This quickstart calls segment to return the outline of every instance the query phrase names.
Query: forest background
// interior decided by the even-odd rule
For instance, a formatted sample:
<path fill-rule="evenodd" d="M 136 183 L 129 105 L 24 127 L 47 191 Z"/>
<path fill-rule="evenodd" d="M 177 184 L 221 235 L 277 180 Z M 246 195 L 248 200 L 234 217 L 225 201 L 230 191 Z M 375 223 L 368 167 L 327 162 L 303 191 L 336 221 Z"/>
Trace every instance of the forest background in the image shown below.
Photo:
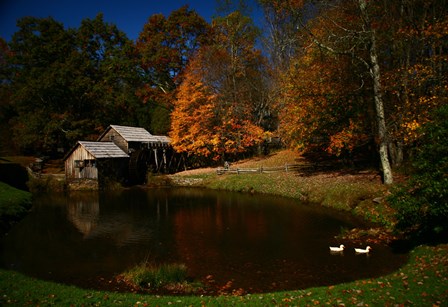
<path fill-rule="evenodd" d="M 182 7 L 167 16 L 157 14 L 149 17 L 136 41 L 131 41 L 114 24 L 106 23 L 100 13 L 95 19 L 84 19 L 78 29 L 65 29 L 63 24 L 51 18 L 25 17 L 18 21 L 18 30 L 9 42 L 0 38 L 0 117 L 2 136 L 1 149 L 31 155 L 61 156 L 79 140 L 94 140 L 110 123 L 143 127 L 153 134 L 170 135 L 175 150 L 188 156 L 197 165 L 208 165 L 258 153 L 267 142 L 278 138 L 286 146 L 305 153 L 318 153 L 335 157 L 349 163 L 362 159 L 375 162 L 382 170 L 385 183 L 392 183 L 392 169 L 407 161 L 421 145 L 422 127 L 433 120 L 433 112 L 447 103 L 448 34 L 447 3 L 441 0 L 388 0 L 378 1 L 356 0 L 327 1 L 323 0 L 258 0 L 264 14 L 264 25 L 255 25 L 245 1 L 221 1 L 217 16 L 210 24 L 189 7 Z"/>

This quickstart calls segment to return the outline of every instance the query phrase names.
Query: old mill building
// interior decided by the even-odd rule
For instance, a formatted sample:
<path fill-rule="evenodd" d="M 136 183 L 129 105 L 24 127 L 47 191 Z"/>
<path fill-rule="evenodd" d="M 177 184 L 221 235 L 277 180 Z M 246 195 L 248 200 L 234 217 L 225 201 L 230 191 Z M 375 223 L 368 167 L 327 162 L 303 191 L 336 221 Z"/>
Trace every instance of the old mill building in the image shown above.
<path fill-rule="evenodd" d="M 147 171 L 158 173 L 168 173 L 177 171 L 182 165 L 182 157 L 176 154 L 170 145 L 170 139 L 166 136 L 159 136 L 153 135 L 143 128 L 114 125 L 110 125 L 100 136 L 96 142 L 80 141 L 72 148 L 64 158 L 66 179 L 69 183 L 73 181 L 84 179 L 95 180 L 99 182 L 99 186 L 104 180 L 111 179 L 122 183 L 131 184 L 143 184 L 146 180 Z"/>

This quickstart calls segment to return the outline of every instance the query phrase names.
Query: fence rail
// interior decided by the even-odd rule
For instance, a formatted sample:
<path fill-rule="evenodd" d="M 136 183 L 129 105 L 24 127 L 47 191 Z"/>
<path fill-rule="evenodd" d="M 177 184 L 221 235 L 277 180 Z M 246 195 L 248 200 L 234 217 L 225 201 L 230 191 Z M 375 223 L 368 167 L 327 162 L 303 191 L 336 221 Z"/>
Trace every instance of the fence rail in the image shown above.
<path fill-rule="evenodd" d="M 241 174 L 254 173 L 252 174 L 259 173 L 267 173 L 297 171 L 302 170 L 307 168 L 307 166 L 302 164 L 285 164 L 284 166 L 272 167 L 265 167 L 261 166 L 257 168 L 218 168 L 216 171 L 218 175 L 227 174 Z"/>

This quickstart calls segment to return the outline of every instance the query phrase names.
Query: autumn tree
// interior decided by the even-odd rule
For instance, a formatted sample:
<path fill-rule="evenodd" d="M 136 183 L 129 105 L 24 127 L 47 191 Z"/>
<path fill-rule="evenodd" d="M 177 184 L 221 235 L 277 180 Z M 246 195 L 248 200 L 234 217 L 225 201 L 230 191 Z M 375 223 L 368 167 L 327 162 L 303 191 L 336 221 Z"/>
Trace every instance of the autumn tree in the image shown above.
<path fill-rule="evenodd" d="M 372 138 L 372 127 L 369 123 L 372 109 L 364 98 L 367 87 L 362 65 L 348 57 L 339 55 L 319 46 L 313 41 L 324 41 L 329 32 L 341 34 L 335 24 L 327 22 L 327 19 L 316 19 L 309 21 L 306 29 L 297 29 L 297 37 L 302 40 L 300 44 L 307 48 L 299 48 L 291 60 L 287 69 L 278 74 L 280 78 L 279 83 L 281 95 L 277 97 L 277 106 L 279 110 L 280 126 L 280 133 L 288 145 L 301 151 L 322 151 L 349 160 L 353 151 L 362 146 L 368 145 Z M 326 14 L 333 19 L 341 17 L 341 12 L 335 10 Z M 310 30 L 313 35 L 309 35 Z"/>
<path fill-rule="evenodd" d="M 137 41 L 137 48 L 140 58 L 140 65 L 144 79 L 144 84 L 139 91 L 139 96 L 144 102 L 152 105 L 153 112 L 157 113 L 159 118 L 164 119 L 169 119 L 169 114 L 173 106 L 177 89 L 182 80 L 182 74 L 188 62 L 198 49 L 203 44 L 207 41 L 208 25 L 203 18 L 198 15 L 195 11 L 189 9 L 187 5 L 179 9 L 174 11 L 167 17 L 160 14 L 156 14 L 150 17 L 144 27 Z M 152 126 L 165 131 L 169 128 L 169 121 L 164 122 L 154 121 Z"/>
<path fill-rule="evenodd" d="M 364 66 L 365 73 L 361 72 L 360 77 L 363 79 L 367 74 L 370 78 L 372 89 L 372 98 L 375 108 L 376 139 L 378 143 L 379 153 L 385 183 L 392 183 L 392 173 L 389 161 L 388 152 L 388 135 L 384 110 L 383 92 L 381 80 L 381 73 L 379 64 L 376 29 L 373 25 L 370 8 L 364 0 L 357 1 L 344 1 L 329 4 L 326 0 L 317 2 L 316 10 L 319 9 L 318 14 L 313 18 L 308 21 L 302 21 L 302 30 L 308 34 L 309 40 L 328 54 L 332 54 L 337 57 L 347 57 L 351 60 Z M 341 136 L 347 137 L 343 132 Z"/>
<path fill-rule="evenodd" d="M 297 36 L 303 38 L 303 31 L 308 34 L 309 39 L 303 54 L 298 53 L 294 62 L 285 73 L 285 92 L 290 102 L 288 111 L 300 110 L 307 100 L 300 96 L 292 96 L 290 88 L 297 78 L 306 75 L 310 77 L 310 86 L 319 84 L 323 74 L 299 72 L 297 66 L 307 70 L 306 63 L 311 63 L 309 56 L 313 56 L 313 63 L 327 63 L 319 68 L 326 73 L 331 66 L 327 59 L 329 58 L 344 64 L 340 66 L 341 76 L 345 76 L 345 70 L 350 69 L 354 83 L 349 82 L 343 87 L 332 86 L 328 93 L 336 91 L 341 94 L 353 84 L 360 84 L 357 101 L 361 101 L 364 109 L 357 108 L 350 104 L 350 110 L 357 109 L 362 111 L 357 115 L 362 121 L 351 118 L 349 122 L 352 127 L 357 121 L 363 125 L 354 130 L 336 128 L 337 134 L 329 137 L 330 144 L 341 146 L 345 143 L 350 144 L 349 131 L 369 132 L 369 125 L 375 129 L 373 134 L 378 147 L 385 183 L 392 183 L 390 161 L 398 165 L 403 158 L 403 144 L 411 147 L 418 135 L 418 127 L 426 121 L 431 110 L 446 102 L 446 82 L 443 76 L 446 71 L 446 6 L 443 1 L 384 1 L 378 2 L 359 0 L 348 0 L 339 2 L 315 1 L 315 17 L 303 21 Z M 314 125 L 308 125 L 307 133 L 291 136 L 300 142 L 312 138 L 312 133 L 321 127 L 322 115 L 315 118 Z M 312 43 L 321 49 L 321 60 L 313 51 Z M 312 110 L 314 105 L 319 106 L 320 102 L 312 100 L 308 109 Z M 290 127 L 282 125 L 293 132 L 298 126 Z M 321 110 L 326 113 L 331 113 L 333 109 L 325 107 L 329 111 Z M 319 142 L 326 138 L 313 138 Z M 341 105 L 343 100 L 339 99 Z"/>
<path fill-rule="evenodd" d="M 432 111 L 447 103 L 447 81 L 446 77 L 447 69 L 447 47 L 448 26 L 446 1 L 385 1 L 382 11 L 386 20 L 393 16 L 394 23 L 388 23 L 384 33 L 389 33 L 380 37 L 381 51 L 384 67 L 385 92 L 390 102 L 386 109 L 390 116 L 389 123 L 391 134 L 390 152 L 394 164 L 400 164 L 406 155 L 415 145 L 416 140 L 420 137 L 419 127 L 428 122 Z"/>
<path fill-rule="evenodd" d="M 279 131 L 287 145 L 299 151 L 306 152 L 322 152 L 339 157 L 347 161 L 358 148 L 368 145 L 372 140 L 372 127 L 369 120 L 373 111 L 366 103 L 364 97 L 365 91 L 362 76 L 353 72 L 361 72 L 362 68 L 354 66 L 350 59 L 336 56 L 321 49 L 315 45 L 310 45 L 303 55 L 291 61 L 291 67 L 282 76 L 282 95 L 277 100 L 280 123 Z"/>
<path fill-rule="evenodd" d="M 179 91 L 178 98 L 172 116 L 172 128 L 170 134 L 174 148 L 178 151 L 191 153 L 216 160 L 234 157 L 253 148 L 263 140 L 263 121 L 269 112 L 268 107 L 265 103 L 263 64 L 265 60 L 254 47 L 257 31 L 248 17 L 244 17 L 238 11 L 227 16 L 215 19 L 212 26 L 213 40 L 212 44 L 202 47 L 197 55 L 188 67 Z"/>
<path fill-rule="evenodd" d="M 379 151 L 384 183 L 389 184 L 393 183 L 392 169 L 391 168 L 388 148 L 389 140 L 389 135 L 385 116 L 383 94 L 383 86 L 381 78 L 381 74 L 379 54 L 377 42 L 377 36 L 376 29 L 373 23 L 367 0 L 358 0 L 358 6 L 362 22 L 361 23 L 361 28 L 366 40 L 364 44 L 367 49 L 368 53 L 367 59 L 361 58 L 361 62 L 365 64 L 373 83 L 373 96 L 376 113 L 377 134 Z"/>

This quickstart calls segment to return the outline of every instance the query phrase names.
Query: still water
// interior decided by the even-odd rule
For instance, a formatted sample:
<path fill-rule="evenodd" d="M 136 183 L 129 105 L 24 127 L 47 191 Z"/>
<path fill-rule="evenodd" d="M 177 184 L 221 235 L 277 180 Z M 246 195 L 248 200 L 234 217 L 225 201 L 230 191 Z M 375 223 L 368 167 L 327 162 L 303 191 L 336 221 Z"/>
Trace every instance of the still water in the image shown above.
<path fill-rule="evenodd" d="M 327 285 L 387 274 L 398 268 L 406 260 L 406 255 L 396 254 L 387 246 L 374 246 L 370 255 L 356 255 L 349 243 L 336 241 L 334 237 L 343 229 L 362 227 L 360 223 L 336 211 L 300 203 L 296 200 L 278 197 L 196 189 L 133 189 L 118 193 L 97 193 L 85 192 L 66 195 L 48 195 L 37 198 L 31 213 L 1 240 L 0 262 L 3 267 L 21 272 L 35 277 L 80 285 L 99 277 L 110 278 L 143 261 L 158 263 L 182 263 L 187 266 L 189 275 L 196 280 L 213 279 L 217 285 L 224 285 L 231 280 L 233 289 L 243 288 L 247 292 L 261 292 L 304 288 L 319 285 Z M 347 249 L 342 255 L 330 255 L 328 245 L 346 244 Z"/>

